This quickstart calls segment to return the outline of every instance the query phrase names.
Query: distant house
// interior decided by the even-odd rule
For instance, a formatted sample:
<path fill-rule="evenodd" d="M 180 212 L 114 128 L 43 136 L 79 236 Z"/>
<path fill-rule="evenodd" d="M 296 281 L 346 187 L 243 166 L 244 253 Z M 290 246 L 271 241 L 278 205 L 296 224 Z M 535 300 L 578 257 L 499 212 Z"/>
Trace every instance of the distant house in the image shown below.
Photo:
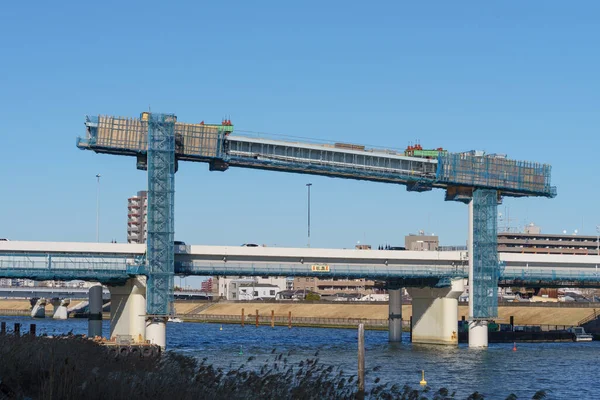
<path fill-rule="evenodd" d="M 277 295 L 281 290 L 277 285 L 252 282 L 248 283 L 242 283 L 238 285 L 238 292 L 237 299 L 249 301 L 254 300 L 262 300 L 275 299 Z"/>
<path fill-rule="evenodd" d="M 276 286 L 276 293 L 286 289 L 288 283 L 286 277 L 214 277 L 212 284 L 213 293 L 218 296 L 227 300 L 240 300 L 240 293 L 239 289 L 241 285 L 248 284 L 252 284 L 256 287 L 266 285 Z"/>

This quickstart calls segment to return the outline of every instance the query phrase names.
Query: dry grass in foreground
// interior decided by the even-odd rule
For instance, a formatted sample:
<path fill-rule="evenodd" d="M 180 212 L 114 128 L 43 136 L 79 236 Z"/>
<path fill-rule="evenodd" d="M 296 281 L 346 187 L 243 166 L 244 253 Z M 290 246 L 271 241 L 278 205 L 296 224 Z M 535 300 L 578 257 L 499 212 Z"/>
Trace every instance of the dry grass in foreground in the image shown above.
<path fill-rule="evenodd" d="M 381 384 L 379 378 L 373 376 L 378 371 L 377 367 L 367 373 L 367 392 L 362 396 L 356 393 L 356 376 L 335 367 L 319 364 L 317 357 L 293 363 L 288 362 L 286 355 L 273 352 L 268 362 L 261 365 L 253 365 L 254 357 L 247 358 L 246 365 L 226 370 L 208 365 L 206 359 L 200 360 L 169 351 L 157 357 L 142 358 L 139 354 L 116 357 L 105 348 L 86 339 L 72 336 L 55 338 L 16 336 L 0 336 L 0 399 L 123 399 L 132 400 L 162 399 L 175 400 L 200 399 L 353 399 L 357 398 L 374 399 L 403 399 L 407 400 L 434 399 L 440 400 L 456 398 L 448 390 L 443 388 L 435 392 L 428 388 L 413 389 L 407 386 Z M 545 397 L 545 393 L 539 391 L 532 399 L 541 399 Z M 468 399 L 484 399 L 482 395 L 474 393 Z M 517 399 L 513 394 L 506 399 Z"/>

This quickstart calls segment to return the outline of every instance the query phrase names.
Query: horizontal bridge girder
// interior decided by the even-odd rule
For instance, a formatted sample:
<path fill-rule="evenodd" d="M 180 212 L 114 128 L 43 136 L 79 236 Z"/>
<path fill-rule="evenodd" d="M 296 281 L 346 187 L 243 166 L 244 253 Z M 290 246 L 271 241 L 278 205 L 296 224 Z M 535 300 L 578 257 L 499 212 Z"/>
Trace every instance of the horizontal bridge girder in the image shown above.
<path fill-rule="evenodd" d="M 435 187 L 440 188 L 459 186 L 499 190 L 503 196 L 533 196 L 556 197 L 556 188 L 550 185 L 550 165 L 508 159 L 504 156 L 479 152 L 450 153 L 444 149 L 428 150 L 428 156 L 418 156 L 414 152 L 389 149 L 371 149 L 364 146 L 339 143 L 319 143 L 249 135 L 233 135 L 233 125 L 218 125 L 192 124 L 176 122 L 174 126 L 176 160 L 208 162 L 211 170 L 223 171 L 231 166 L 320 175 L 343 178 L 405 184 L 410 191 L 426 191 Z M 144 156 L 148 153 L 148 120 L 107 116 L 89 116 L 86 120 L 86 137 L 78 139 L 77 147 L 101 153 L 136 156 L 139 168 L 145 168 Z"/>
<path fill-rule="evenodd" d="M 387 280 L 415 277 L 466 277 L 467 253 L 462 251 L 425 252 L 302 248 L 247 247 L 235 246 L 177 246 L 175 253 L 175 273 L 181 275 L 257 275 L 280 274 L 284 276 L 307 276 L 326 277 L 328 272 L 318 268 L 313 272 L 312 265 L 329 265 L 329 273 L 338 276 Z M 147 270 L 143 265 L 145 245 L 137 245 L 102 243 L 68 243 L 0 241 L 0 277 L 42 280 L 67 280 L 80 279 L 103 282 L 124 280 L 133 275 L 147 275 Z M 600 275 L 596 266 L 600 264 L 600 256 L 586 255 L 565 255 L 498 253 L 501 264 L 500 279 L 553 282 L 559 279 L 578 282 L 600 282 Z M 70 249 L 78 252 L 66 252 Z"/>

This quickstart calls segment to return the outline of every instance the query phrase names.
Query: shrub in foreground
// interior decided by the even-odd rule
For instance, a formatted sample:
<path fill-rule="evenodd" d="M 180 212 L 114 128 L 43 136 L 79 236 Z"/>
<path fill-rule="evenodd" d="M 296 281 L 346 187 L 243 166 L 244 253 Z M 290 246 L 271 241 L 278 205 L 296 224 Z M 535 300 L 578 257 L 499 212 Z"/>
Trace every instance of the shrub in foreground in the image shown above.
<path fill-rule="evenodd" d="M 452 399 L 456 396 L 444 388 L 434 392 L 429 387 L 417 389 L 380 382 L 380 378 L 371 376 L 378 371 L 378 366 L 367 373 L 367 386 L 369 390 L 362 396 L 356 393 L 357 385 L 356 376 L 334 367 L 320 364 L 317 357 L 292 363 L 288 362 L 287 355 L 273 353 L 264 364 L 256 363 L 254 357 L 246 358 L 246 365 L 228 369 L 216 368 L 208 364 L 206 359 L 200 360 L 173 352 L 165 352 L 162 356 L 144 358 L 137 354 L 116 357 L 104 347 L 85 339 L 73 336 L 56 338 L 0 336 L 0 398 L 65 399 L 160 399 L 176 400 L 199 399 L 351 399 L 357 398 L 418 400 L 425 399 Z M 473 393 L 468 399 L 485 399 L 478 393 Z M 539 392 L 532 398 L 541 399 L 545 397 L 545 392 Z M 511 395 L 507 399 L 515 400 L 517 396 Z"/>

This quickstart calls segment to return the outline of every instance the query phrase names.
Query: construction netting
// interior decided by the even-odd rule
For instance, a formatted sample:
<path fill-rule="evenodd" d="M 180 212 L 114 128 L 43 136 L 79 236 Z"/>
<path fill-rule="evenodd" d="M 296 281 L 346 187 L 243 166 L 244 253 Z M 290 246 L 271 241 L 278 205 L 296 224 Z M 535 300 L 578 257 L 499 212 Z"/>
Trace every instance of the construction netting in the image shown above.
<path fill-rule="evenodd" d="M 556 196 L 556 188 L 551 185 L 551 166 L 547 164 L 541 164 L 532 162 L 511 160 L 503 156 L 485 154 L 477 152 L 470 152 L 466 153 L 453 153 L 439 154 L 436 180 L 439 182 L 464 186 L 492 188 L 508 192 L 509 196 L 511 191 L 517 193 L 552 197 Z"/>
<path fill-rule="evenodd" d="M 139 119 L 108 116 L 100 116 L 96 117 L 88 117 L 86 124 L 88 126 L 87 145 L 92 147 L 140 153 L 145 153 L 147 149 L 148 122 Z M 227 128 L 219 125 L 175 123 L 175 147 L 176 155 L 208 157 L 217 157 L 221 155 L 223 138 Z"/>

